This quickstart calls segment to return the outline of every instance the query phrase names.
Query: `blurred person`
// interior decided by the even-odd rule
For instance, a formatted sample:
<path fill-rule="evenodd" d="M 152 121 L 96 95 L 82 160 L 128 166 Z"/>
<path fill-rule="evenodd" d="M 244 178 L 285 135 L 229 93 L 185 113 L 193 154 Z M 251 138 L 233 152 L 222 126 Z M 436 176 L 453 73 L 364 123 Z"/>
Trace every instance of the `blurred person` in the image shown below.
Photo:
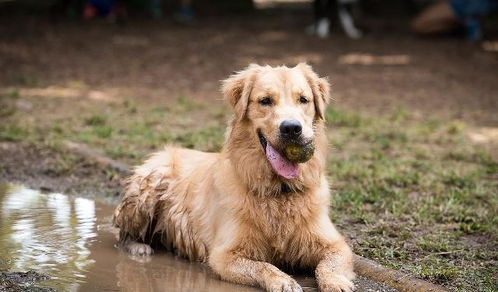
<path fill-rule="evenodd" d="M 193 20 L 194 16 L 194 15 L 192 7 L 192 1 L 190 0 L 180 0 L 180 9 L 176 12 L 174 16 L 177 21 L 182 22 L 188 22 Z"/>
<path fill-rule="evenodd" d="M 84 6 L 82 16 L 85 19 L 91 19 L 97 16 L 102 16 L 106 17 L 113 22 L 123 20 L 127 17 L 127 13 L 126 6 L 123 0 L 87 0 Z"/>
<path fill-rule="evenodd" d="M 158 19 L 162 18 L 162 13 L 161 0 L 150 0 L 149 3 L 149 12 L 153 18 Z"/>
<path fill-rule="evenodd" d="M 173 16 L 176 21 L 183 22 L 188 22 L 194 19 L 194 15 L 192 5 L 192 0 L 180 0 L 179 2 L 180 6 L 178 10 L 174 14 Z M 162 18 L 163 14 L 162 13 L 161 0 L 149 0 L 149 11 L 152 16 L 157 19 Z"/>
<path fill-rule="evenodd" d="M 459 28 L 464 27 L 467 39 L 473 41 L 479 41 L 482 37 L 482 33 L 480 19 L 498 8 L 498 0 L 439 0 L 432 4 L 418 15 L 413 21 L 411 26 L 414 33 L 425 35 L 451 32 Z"/>
<path fill-rule="evenodd" d="M 355 39 L 362 37 L 362 32 L 355 26 L 351 12 L 354 4 L 359 0 L 314 0 L 313 6 L 315 17 L 315 23 L 308 27 L 307 31 L 311 34 L 315 34 L 321 38 L 325 38 L 329 36 L 332 16 L 337 13 L 342 28 L 348 37 Z"/>

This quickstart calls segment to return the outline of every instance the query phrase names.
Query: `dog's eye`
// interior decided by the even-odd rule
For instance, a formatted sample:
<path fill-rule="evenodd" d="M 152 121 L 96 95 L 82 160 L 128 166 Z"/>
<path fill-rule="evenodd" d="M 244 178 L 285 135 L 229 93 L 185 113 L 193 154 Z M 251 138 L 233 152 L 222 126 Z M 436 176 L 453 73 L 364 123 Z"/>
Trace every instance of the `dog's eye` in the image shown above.
<path fill-rule="evenodd" d="M 309 101 L 306 97 L 302 96 L 299 98 L 299 102 L 303 104 L 307 104 Z"/>
<path fill-rule="evenodd" d="M 261 99 L 260 98 L 259 102 L 261 105 L 268 106 L 273 104 L 273 102 L 271 98 L 269 97 L 265 97 Z"/>

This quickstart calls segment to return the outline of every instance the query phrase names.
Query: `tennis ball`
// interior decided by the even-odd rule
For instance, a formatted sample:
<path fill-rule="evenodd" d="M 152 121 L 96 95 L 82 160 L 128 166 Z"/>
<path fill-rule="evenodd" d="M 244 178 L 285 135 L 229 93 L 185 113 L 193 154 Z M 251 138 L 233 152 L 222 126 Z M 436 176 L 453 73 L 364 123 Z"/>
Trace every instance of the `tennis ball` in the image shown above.
<path fill-rule="evenodd" d="M 303 163 L 307 161 L 313 156 L 314 150 L 315 148 L 313 143 L 309 143 L 305 145 L 289 145 L 285 147 L 285 155 L 288 160 L 294 163 Z"/>

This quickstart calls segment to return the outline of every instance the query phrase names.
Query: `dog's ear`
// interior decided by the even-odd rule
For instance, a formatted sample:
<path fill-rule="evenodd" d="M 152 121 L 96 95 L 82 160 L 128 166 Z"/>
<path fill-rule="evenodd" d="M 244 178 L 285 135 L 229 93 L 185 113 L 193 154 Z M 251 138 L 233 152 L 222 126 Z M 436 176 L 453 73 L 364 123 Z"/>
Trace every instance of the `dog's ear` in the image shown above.
<path fill-rule="evenodd" d="M 314 100 L 315 112 L 315 117 L 324 121 L 325 117 L 325 110 L 330 100 L 330 87 L 329 83 L 326 78 L 321 78 L 313 71 L 311 66 L 305 63 L 299 63 L 296 67 L 302 71 L 306 78 L 309 85 L 312 90 Z"/>
<path fill-rule="evenodd" d="M 222 82 L 222 92 L 225 99 L 228 103 L 234 110 L 237 120 L 242 120 L 245 116 L 247 109 L 249 101 L 249 97 L 251 93 L 256 74 L 261 68 L 261 66 L 254 64 L 250 64 L 247 68 L 232 75 L 227 79 Z"/>

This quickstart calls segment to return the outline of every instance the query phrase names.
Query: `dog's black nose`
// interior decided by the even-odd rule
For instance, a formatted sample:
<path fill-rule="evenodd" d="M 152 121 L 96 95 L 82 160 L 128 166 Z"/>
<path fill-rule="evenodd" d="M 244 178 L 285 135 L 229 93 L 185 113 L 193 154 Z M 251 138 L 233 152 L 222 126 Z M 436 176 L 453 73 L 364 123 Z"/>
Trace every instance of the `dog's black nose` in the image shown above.
<path fill-rule="evenodd" d="M 297 120 L 286 120 L 281 123 L 280 128 L 279 126 L 281 135 L 291 138 L 296 138 L 301 135 L 302 131 L 302 127 L 301 123 Z"/>

